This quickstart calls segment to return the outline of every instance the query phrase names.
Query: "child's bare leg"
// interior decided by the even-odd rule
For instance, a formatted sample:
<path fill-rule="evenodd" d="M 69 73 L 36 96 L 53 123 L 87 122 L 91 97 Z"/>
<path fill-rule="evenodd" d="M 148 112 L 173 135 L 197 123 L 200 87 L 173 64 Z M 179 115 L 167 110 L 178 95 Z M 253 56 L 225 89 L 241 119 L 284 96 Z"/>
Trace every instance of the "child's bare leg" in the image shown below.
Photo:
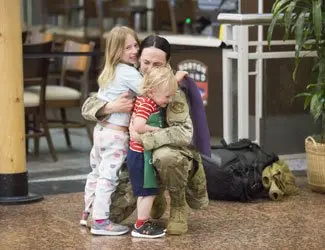
<path fill-rule="evenodd" d="M 165 232 L 163 228 L 153 221 L 151 219 L 150 215 L 152 206 L 154 201 L 156 197 L 155 195 L 150 195 L 152 196 L 139 196 L 137 199 L 137 219 L 135 225 L 135 227 L 131 234 L 133 237 L 148 238 L 157 238 L 165 236 Z"/>
<path fill-rule="evenodd" d="M 139 196 L 137 200 L 137 219 L 140 220 L 147 220 L 150 218 L 150 214 L 153 203 L 156 196 Z"/>

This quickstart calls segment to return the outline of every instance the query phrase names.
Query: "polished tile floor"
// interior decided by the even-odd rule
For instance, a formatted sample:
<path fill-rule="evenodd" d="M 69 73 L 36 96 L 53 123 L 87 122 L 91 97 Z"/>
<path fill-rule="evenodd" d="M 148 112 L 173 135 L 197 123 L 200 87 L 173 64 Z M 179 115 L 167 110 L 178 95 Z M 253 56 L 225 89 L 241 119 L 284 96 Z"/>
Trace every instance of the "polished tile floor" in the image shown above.
<path fill-rule="evenodd" d="M 63 137 L 59 132 L 53 131 L 53 136 L 58 153 L 59 162 L 53 163 L 48 153 L 46 143 L 41 142 L 42 149 L 40 157 L 29 157 L 27 168 L 29 175 L 29 191 L 44 195 L 44 200 L 30 204 L 5 206 L 0 204 L 0 249 L 134 249 L 267 249 L 325 249 L 325 194 L 314 193 L 308 190 L 304 171 L 295 172 L 301 192 L 298 196 L 286 197 L 282 202 L 273 202 L 267 200 L 251 203 L 212 201 L 206 209 L 199 211 L 189 210 L 189 230 L 186 235 L 178 236 L 168 236 L 162 239 L 148 240 L 131 238 L 130 234 L 118 237 L 102 236 L 92 236 L 87 229 L 78 225 L 83 205 L 83 192 L 85 177 L 89 170 L 88 163 L 88 154 L 90 145 L 83 133 L 72 131 L 72 141 L 73 147 L 67 150 Z M 135 219 L 135 213 L 123 222 L 131 227 Z M 161 221 L 166 223 L 170 212 L 167 210 Z"/>
<path fill-rule="evenodd" d="M 296 180 L 302 191 L 298 196 L 286 197 L 282 202 L 263 201 L 248 203 L 212 201 L 206 209 L 199 211 L 189 210 L 189 230 L 186 235 L 178 236 L 168 236 L 164 238 L 153 240 L 135 239 L 128 235 L 115 237 L 105 236 L 92 236 L 86 228 L 81 227 L 78 223 L 82 205 L 83 196 L 82 192 L 51 195 L 46 195 L 43 201 L 22 205 L 0 206 L 0 249 L 325 249 L 325 219 L 324 215 L 325 195 L 311 192 L 306 188 L 306 177 L 300 175 Z M 134 214 L 123 222 L 131 227 L 135 218 Z M 166 223 L 168 218 L 168 210 L 161 220 Z M 71 181 L 72 187 L 75 181 Z"/>

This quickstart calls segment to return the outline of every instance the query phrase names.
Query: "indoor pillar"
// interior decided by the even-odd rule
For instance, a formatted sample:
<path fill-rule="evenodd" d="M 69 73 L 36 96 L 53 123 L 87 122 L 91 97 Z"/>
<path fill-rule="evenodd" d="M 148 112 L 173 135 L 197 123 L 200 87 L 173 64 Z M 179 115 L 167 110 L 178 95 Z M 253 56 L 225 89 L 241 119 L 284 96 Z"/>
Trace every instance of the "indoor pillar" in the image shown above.
<path fill-rule="evenodd" d="M 35 196 L 28 195 L 28 178 L 26 168 L 25 139 L 23 91 L 22 47 L 21 12 L 20 6 L 21 0 L 0 0 L 0 89 L 0 144 L 0 204 L 7 203 L 15 203 L 33 201 L 41 199 L 43 197 Z"/>

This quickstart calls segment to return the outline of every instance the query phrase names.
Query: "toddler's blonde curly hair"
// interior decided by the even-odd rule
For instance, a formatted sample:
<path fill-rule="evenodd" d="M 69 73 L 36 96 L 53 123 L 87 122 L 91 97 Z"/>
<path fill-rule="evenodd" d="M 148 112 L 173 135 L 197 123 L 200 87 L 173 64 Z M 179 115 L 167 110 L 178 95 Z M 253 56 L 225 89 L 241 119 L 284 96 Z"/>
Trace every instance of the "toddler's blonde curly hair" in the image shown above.
<path fill-rule="evenodd" d="M 162 87 L 162 89 L 167 90 L 168 90 L 169 94 L 174 95 L 176 91 L 178 88 L 178 84 L 175 76 L 170 66 L 159 66 L 161 67 L 156 67 L 151 69 L 150 71 L 145 74 L 143 79 L 142 82 L 140 90 L 140 95 L 147 96 L 148 96 L 148 94 L 149 90 L 154 90 Z"/>

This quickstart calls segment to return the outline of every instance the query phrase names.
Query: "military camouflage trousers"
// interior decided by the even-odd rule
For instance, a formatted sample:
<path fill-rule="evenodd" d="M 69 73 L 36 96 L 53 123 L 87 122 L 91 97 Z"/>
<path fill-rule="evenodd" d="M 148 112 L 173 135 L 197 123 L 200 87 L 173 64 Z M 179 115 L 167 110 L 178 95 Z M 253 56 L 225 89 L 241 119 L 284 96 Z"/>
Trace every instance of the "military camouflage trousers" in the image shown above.
<path fill-rule="evenodd" d="M 177 148 L 167 147 L 162 147 L 154 151 L 153 156 L 153 162 L 159 173 L 160 180 L 169 192 L 170 193 L 184 197 L 180 192 L 185 192 L 186 196 L 186 200 L 189 206 L 194 209 L 199 209 L 208 205 L 208 197 L 207 193 L 205 172 L 201 161 L 196 161 L 185 154 L 188 152 L 183 152 Z M 183 199 L 175 197 L 177 199 L 172 203 L 177 205 L 178 199 L 182 200 L 181 203 L 183 203 Z M 178 205 L 182 206 L 185 204 L 180 204 Z"/>

